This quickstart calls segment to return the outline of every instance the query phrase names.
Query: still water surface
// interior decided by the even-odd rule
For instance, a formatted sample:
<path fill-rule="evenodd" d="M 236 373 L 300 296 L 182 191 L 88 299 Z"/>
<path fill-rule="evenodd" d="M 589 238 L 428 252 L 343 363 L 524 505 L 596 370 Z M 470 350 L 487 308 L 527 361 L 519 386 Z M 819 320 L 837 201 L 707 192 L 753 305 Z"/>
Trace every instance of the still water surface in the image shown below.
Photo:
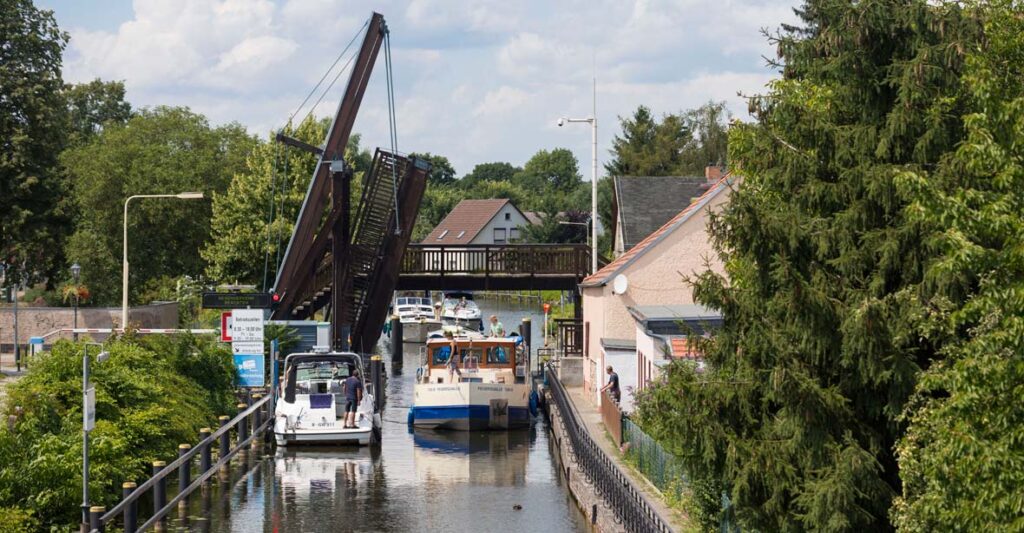
<path fill-rule="evenodd" d="M 209 522 L 178 518 L 169 525 L 195 530 L 223 532 L 438 531 L 500 532 L 505 531 L 588 531 L 587 520 L 577 508 L 559 476 L 555 452 L 543 420 L 539 418 L 530 429 L 502 432 L 460 432 L 410 431 L 405 422 L 413 394 L 413 377 L 419 361 L 419 345 L 405 344 L 402 368 L 390 368 L 381 445 L 361 448 L 301 448 L 255 453 L 233 465 L 230 478 L 191 498 L 188 516 L 210 516 Z M 523 316 L 533 316 L 533 338 L 538 340 L 542 318 L 524 307 L 480 301 L 485 316 L 497 312 L 508 330 L 518 329 Z M 382 353 L 389 353 L 387 341 L 382 339 Z"/>

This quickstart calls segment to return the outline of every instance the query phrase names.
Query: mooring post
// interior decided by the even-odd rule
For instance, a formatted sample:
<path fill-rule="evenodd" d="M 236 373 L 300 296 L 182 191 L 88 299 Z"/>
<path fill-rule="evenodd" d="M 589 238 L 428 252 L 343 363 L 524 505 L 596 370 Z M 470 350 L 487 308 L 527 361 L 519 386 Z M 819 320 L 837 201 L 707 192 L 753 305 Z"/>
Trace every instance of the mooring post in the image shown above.
<path fill-rule="evenodd" d="M 135 533 L 137 526 L 137 505 L 136 500 L 131 500 L 125 509 L 123 514 L 124 528 L 124 533 Z M 122 484 L 122 500 L 128 500 L 137 487 L 136 483 L 129 481 Z"/>
<path fill-rule="evenodd" d="M 239 445 L 248 438 L 249 434 L 248 428 L 249 414 L 241 418 L 238 425 L 238 439 L 237 441 Z M 238 403 L 237 407 L 242 413 L 249 407 L 244 403 Z"/>
<path fill-rule="evenodd" d="M 224 431 L 220 437 L 220 441 L 219 458 L 221 459 L 227 456 L 230 452 L 230 431 Z M 223 415 L 219 417 L 220 428 L 225 428 L 228 424 L 230 420 L 230 417 Z"/>
<path fill-rule="evenodd" d="M 98 531 L 102 533 L 104 530 L 104 526 L 101 519 L 106 510 L 104 506 L 90 506 L 90 514 L 89 521 L 91 531 Z"/>
<path fill-rule="evenodd" d="M 255 433 L 262 425 L 264 421 L 263 412 L 265 408 L 265 404 L 263 404 L 254 411 L 253 416 L 253 423 L 252 432 Z M 264 396 L 258 393 L 253 395 L 253 399 L 254 403 L 258 403 Z M 259 439 L 254 439 L 250 447 L 257 447 L 259 443 Z"/>
<path fill-rule="evenodd" d="M 533 360 L 532 353 L 532 321 L 530 316 L 522 317 L 520 334 L 523 338 L 523 340 L 527 354 L 528 359 L 531 365 Z"/>
<path fill-rule="evenodd" d="M 154 515 L 160 512 L 166 504 L 166 477 L 160 477 L 157 481 L 153 488 Z M 153 476 L 157 476 L 165 468 L 166 464 L 164 461 L 154 461 L 152 464 L 152 468 Z M 161 519 L 158 523 L 163 524 L 165 520 Z"/>
<path fill-rule="evenodd" d="M 212 464 L 211 453 L 211 447 L 209 443 L 205 443 L 201 445 L 200 456 L 200 475 L 205 474 L 210 468 Z M 201 444 L 209 438 L 212 433 L 211 428 L 200 428 L 199 437 Z"/>
<path fill-rule="evenodd" d="M 383 406 L 384 400 L 384 381 L 383 362 L 380 355 L 374 355 L 371 357 L 370 366 L 371 380 L 373 385 L 374 399 L 374 407 L 376 412 L 380 412 Z"/>
<path fill-rule="evenodd" d="M 401 362 L 404 356 L 403 349 L 403 326 L 398 315 L 396 314 L 391 316 L 391 337 L 392 359 L 393 362 Z"/>
<path fill-rule="evenodd" d="M 192 460 L 187 460 L 180 465 L 178 470 L 179 486 L 179 493 L 183 493 L 191 483 L 190 477 Z M 178 451 L 179 459 L 191 451 L 191 444 L 184 443 L 179 444 Z M 178 505 L 183 505 L 187 504 L 187 498 L 180 501 Z"/>

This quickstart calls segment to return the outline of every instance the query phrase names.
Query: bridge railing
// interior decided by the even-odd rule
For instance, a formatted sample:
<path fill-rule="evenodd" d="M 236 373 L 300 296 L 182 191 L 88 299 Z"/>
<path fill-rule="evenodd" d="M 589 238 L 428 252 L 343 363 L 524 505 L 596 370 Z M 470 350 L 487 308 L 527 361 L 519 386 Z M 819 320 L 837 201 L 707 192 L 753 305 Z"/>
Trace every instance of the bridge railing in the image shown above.
<path fill-rule="evenodd" d="M 521 244 L 499 245 L 467 245 L 453 246 L 422 244 L 410 244 L 405 251 L 402 263 L 402 274 L 447 275 L 524 275 L 555 275 L 585 277 L 589 272 L 589 249 L 586 245 L 572 244 Z"/>
<path fill-rule="evenodd" d="M 116 525 L 118 518 L 122 517 L 122 528 L 125 533 L 132 533 L 149 529 L 165 522 L 167 515 L 189 496 L 194 491 L 202 486 L 223 467 L 227 467 L 237 453 L 253 445 L 273 423 L 271 394 L 257 399 L 250 405 L 240 404 L 241 412 L 232 419 L 225 416 L 220 418 L 221 425 L 215 432 L 201 431 L 199 441 L 194 447 L 183 443 L 179 448 L 179 457 L 167 465 L 161 461 L 153 462 L 153 476 L 138 486 L 133 482 L 126 482 L 123 486 L 123 500 L 108 511 L 103 507 L 92 507 L 89 511 L 89 531 L 102 533 L 106 527 Z M 138 500 L 148 493 L 152 493 L 153 512 L 145 522 L 138 526 Z M 176 495 L 167 502 L 167 478 L 177 476 L 178 490 Z M 191 478 L 196 456 L 200 457 L 195 479 Z M 236 433 L 235 446 L 231 446 L 231 432 Z M 215 447 L 217 451 L 217 463 L 212 463 Z"/>
<path fill-rule="evenodd" d="M 642 493 L 636 489 L 630 480 L 594 440 L 576 411 L 553 366 L 549 364 L 546 368 L 545 380 L 548 385 L 571 445 L 578 469 L 582 471 L 596 490 L 612 508 L 618 522 L 624 531 L 639 532 L 673 532 L 672 528 L 667 520 L 659 514 Z"/>

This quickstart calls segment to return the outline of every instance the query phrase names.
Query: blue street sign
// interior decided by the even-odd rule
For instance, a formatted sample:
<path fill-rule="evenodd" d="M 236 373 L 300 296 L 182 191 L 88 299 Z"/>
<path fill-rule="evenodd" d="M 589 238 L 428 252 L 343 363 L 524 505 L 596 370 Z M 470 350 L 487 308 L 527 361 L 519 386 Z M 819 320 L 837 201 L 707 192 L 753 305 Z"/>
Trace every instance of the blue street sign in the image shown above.
<path fill-rule="evenodd" d="M 235 354 L 234 359 L 237 375 L 236 384 L 241 387 L 261 387 L 265 385 L 265 369 L 264 354 Z"/>

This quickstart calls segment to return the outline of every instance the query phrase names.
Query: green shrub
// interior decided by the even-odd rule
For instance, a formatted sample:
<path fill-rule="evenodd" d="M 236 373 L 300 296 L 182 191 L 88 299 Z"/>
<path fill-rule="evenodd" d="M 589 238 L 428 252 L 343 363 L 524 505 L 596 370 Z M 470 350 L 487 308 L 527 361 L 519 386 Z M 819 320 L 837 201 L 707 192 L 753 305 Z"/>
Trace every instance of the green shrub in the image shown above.
<path fill-rule="evenodd" d="M 101 364 L 91 363 L 91 384 L 96 389 L 97 423 L 90 435 L 90 504 L 113 506 L 118 500 L 121 483 L 130 480 L 140 482 L 147 477 L 152 460 L 173 460 L 179 443 L 195 443 L 200 428 L 214 424 L 217 415 L 231 413 L 233 373 L 230 353 L 206 338 L 182 337 L 122 338 L 106 345 L 111 357 Z M 43 527 L 67 526 L 78 522 L 81 493 L 82 413 L 82 345 L 62 340 L 48 354 L 44 354 L 22 379 L 9 386 L 4 415 L 17 417 L 12 427 L 0 428 L 0 455 L 6 462 L 0 470 L 0 507 L 23 509 L 38 517 Z M 94 359 L 98 348 L 89 350 Z"/>

